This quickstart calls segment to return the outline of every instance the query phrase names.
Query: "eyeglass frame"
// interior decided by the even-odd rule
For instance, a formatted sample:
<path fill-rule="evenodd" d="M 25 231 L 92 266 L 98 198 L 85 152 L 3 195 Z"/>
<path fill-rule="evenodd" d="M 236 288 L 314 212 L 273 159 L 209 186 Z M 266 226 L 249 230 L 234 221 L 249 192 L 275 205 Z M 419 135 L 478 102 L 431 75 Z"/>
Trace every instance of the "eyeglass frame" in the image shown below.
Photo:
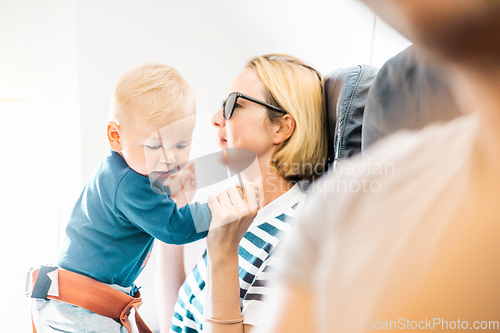
<path fill-rule="evenodd" d="M 259 100 L 244 94 L 237 92 L 231 92 L 223 103 L 223 116 L 225 120 L 229 120 L 234 112 L 235 107 L 237 103 L 237 98 L 242 98 L 255 103 L 266 107 L 278 112 L 285 114 L 289 113 L 280 108 L 265 102 Z M 231 95 L 233 95 L 236 94 L 236 97 L 233 104 L 231 111 L 227 117 L 226 116 L 226 106 L 227 101 Z"/>

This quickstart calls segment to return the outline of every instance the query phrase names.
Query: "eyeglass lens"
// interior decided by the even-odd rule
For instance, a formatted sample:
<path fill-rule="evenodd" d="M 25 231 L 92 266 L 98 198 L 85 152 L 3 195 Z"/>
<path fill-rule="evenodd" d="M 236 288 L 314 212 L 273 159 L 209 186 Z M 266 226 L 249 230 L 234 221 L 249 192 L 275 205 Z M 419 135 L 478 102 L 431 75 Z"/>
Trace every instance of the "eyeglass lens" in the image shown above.
<path fill-rule="evenodd" d="M 237 98 L 237 94 L 235 93 L 231 93 L 228 97 L 225 103 L 224 108 L 224 117 L 227 121 L 232 115 L 232 111 L 233 113 L 235 103 Z"/>

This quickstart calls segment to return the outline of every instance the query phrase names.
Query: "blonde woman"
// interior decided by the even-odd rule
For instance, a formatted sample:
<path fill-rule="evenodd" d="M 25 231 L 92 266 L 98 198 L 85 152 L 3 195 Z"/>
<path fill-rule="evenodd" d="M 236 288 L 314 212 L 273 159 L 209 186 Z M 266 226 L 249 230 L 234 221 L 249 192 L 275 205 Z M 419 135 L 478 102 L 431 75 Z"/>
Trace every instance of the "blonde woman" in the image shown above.
<path fill-rule="evenodd" d="M 218 131 L 218 140 L 222 148 L 246 148 L 256 152 L 260 176 L 247 175 L 248 180 L 260 185 L 260 210 L 251 225 L 230 223 L 210 231 L 207 237 L 207 250 L 195 268 L 185 279 L 181 253 L 171 247 L 163 246 L 161 252 L 163 256 L 164 290 L 170 290 L 163 299 L 164 319 L 162 332 L 167 326 L 173 332 L 243 332 L 260 325 L 265 305 L 261 298 L 267 294 L 267 281 L 273 277 L 273 260 L 279 253 L 279 248 L 294 216 L 305 195 L 297 183 L 301 180 L 310 180 L 319 175 L 326 160 L 327 151 L 325 102 L 323 95 L 323 79 L 317 71 L 296 58 L 286 55 L 273 54 L 253 58 L 236 78 L 222 107 L 211 121 Z M 183 280 L 171 320 L 169 320 L 172 309 L 172 294 L 177 295 L 178 284 Z"/>

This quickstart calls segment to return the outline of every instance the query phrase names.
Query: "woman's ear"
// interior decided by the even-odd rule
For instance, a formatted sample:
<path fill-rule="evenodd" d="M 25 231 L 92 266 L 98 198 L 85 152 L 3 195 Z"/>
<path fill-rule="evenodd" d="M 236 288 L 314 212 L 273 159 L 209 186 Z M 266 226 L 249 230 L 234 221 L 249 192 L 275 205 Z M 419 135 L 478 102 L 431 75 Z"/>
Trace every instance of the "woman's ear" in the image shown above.
<path fill-rule="evenodd" d="M 121 151 L 122 147 L 121 145 L 120 126 L 113 121 L 108 122 L 107 131 L 107 135 L 109 143 L 112 149 L 113 150 L 117 152 Z"/>
<path fill-rule="evenodd" d="M 287 115 L 282 116 L 280 121 L 275 123 L 273 127 L 274 131 L 273 144 L 279 144 L 285 141 L 290 138 L 293 133 L 295 129 L 296 123 L 294 118 L 289 114 L 285 114 Z"/>

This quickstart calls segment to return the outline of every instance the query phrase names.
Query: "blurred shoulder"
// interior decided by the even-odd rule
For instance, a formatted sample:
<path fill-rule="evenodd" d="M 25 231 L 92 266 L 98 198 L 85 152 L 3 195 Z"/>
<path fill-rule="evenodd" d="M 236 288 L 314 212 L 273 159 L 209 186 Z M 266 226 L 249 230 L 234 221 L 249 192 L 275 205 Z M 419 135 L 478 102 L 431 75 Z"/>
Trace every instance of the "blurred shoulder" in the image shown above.
<path fill-rule="evenodd" d="M 401 204 L 408 202 L 418 204 L 419 198 L 430 195 L 450 185 L 450 189 L 454 187 L 461 173 L 467 170 L 479 128 L 477 115 L 467 115 L 443 124 L 430 126 L 418 131 L 401 131 L 376 143 L 362 155 L 339 162 L 328 173 L 312 184 L 304 209 L 307 213 L 315 216 L 314 221 L 335 220 L 350 220 L 369 216 L 371 210 L 376 210 L 379 216 L 390 215 L 392 210 L 399 209 Z"/>

